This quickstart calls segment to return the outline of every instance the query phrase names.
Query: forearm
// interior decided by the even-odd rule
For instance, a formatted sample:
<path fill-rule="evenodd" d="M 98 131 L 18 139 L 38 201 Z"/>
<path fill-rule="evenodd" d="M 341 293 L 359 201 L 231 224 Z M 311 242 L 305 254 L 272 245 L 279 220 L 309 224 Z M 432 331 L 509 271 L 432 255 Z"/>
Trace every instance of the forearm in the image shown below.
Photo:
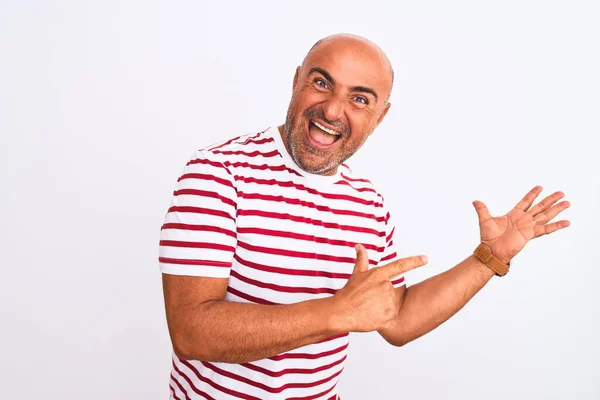
<path fill-rule="evenodd" d="M 326 298 L 287 305 L 265 305 L 219 301 L 211 301 L 203 304 L 188 313 L 191 317 L 187 319 L 184 326 L 171 334 L 176 354 L 183 358 L 219 362 L 242 363 L 269 357 L 309 344 L 317 342 L 344 332 L 335 321 L 334 299 Z"/>
<path fill-rule="evenodd" d="M 431 331 L 454 315 L 494 276 L 494 272 L 472 255 L 452 268 L 406 289 L 398 315 L 393 324 L 386 328 L 379 331 L 382 336 L 389 342 L 398 346 L 403 345 Z"/>

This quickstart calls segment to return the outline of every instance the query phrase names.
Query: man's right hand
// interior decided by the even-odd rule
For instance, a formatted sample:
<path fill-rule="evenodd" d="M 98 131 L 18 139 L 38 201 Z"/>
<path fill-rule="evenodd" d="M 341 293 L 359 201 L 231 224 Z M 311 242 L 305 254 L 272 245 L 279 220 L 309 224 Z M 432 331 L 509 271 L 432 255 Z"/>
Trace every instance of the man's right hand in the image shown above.
<path fill-rule="evenodd" d="M 367 252 L 363 245 L 357 244 L 355 248 L 357 256 L 353 272 L 346 285 L 333 296 L 334 300 L 338 309 L 338 315 L 346 331 L 353 332 L 368 332 L 377 330 L 392 322 L 398 314 L 400 304 L 391 281 L 396 277 L 406 272 L 426 264 L 427 256 L 416 256 L 400 259 L 380 267 L 369 269 L 369 262 Z"/>

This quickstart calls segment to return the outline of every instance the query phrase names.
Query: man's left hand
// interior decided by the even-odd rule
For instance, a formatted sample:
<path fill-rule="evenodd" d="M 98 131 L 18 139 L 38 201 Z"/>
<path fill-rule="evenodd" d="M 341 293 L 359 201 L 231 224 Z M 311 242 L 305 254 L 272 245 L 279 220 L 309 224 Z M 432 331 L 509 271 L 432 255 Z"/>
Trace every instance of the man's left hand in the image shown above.
<path fill-rule="evenodd" d="M 507 264 L 531 240 L 570 226 L 570 221 L 564 220 L 548 223 L 571 205 L 568 201 L 557 202 L 564 197 L 564 193 L 559 191 L 545 198 L 533 207 L 531 206 L 542 190 L 542 186 L 536 186 L 506 215 L 492 218 L 485 204 L 480 201 L 474 201 L 473 204 L 477 212 L 479 220 L 481 242 L 491 247 L 493 254 Z"/>

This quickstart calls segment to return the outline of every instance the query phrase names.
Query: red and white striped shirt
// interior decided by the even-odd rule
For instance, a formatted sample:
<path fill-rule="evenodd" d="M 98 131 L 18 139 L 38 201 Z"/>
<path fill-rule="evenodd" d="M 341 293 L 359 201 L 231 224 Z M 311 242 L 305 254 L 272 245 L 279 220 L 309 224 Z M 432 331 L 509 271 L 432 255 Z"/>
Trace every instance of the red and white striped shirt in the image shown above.
<path fill-rule="evenodd" d="M 160 236 L 159 261 L 161 272 L 167 274 L 229 278 L 226 301 L 266 304 L 287 304 L 331 296 L 346 283 L 354 267 L 356 242 L 363 244 L 367 250 L 371 268 L 398 259 L 393 242 L 394 228 L 382 197 L 368 180 L 356 178 L 344 163 L 333 177 L 306 173 L 294 163 L 287 151 L 277 128 L 273 127 L 255 135 L 242 136 L 195 152 L 179 178 Z M 262 360 L 239 364 L 186 360 L 173 356 L 170 385 L 171 399 L 337 399 L 337 383 L 342 372 L 349 342 L 348 333 Z M 404 277 L 393 280 L 394 287 L 404 285 Z"/>

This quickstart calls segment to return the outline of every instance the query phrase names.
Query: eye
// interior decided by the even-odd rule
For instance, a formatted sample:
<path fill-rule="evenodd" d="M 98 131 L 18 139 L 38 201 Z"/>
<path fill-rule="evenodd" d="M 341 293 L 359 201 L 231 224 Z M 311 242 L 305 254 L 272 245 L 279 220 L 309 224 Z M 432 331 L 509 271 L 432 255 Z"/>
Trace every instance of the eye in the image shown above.
<path fill-rule="evenodd" d="M 368 101 L 365 97 L 361 96 L 355 96 L 354 99 L 359 103 L 363 105 L 368 105 L 369 102 Z"/>
<path fill-rule="evenodd" d="M 314 81 L 317 85 L 324 88 L 328 88 L 328 85 L 326 81 L 321 78 L 316 78 Z"/>

